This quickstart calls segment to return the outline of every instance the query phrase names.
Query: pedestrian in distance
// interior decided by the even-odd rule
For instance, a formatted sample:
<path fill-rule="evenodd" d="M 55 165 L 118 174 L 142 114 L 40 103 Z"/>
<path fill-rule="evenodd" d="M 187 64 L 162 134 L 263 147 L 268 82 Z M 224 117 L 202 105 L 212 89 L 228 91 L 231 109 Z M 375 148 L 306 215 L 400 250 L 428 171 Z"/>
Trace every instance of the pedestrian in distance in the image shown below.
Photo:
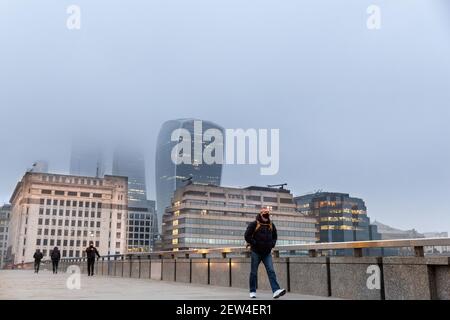
<path fill-rule="evenodd" d="M 37 273 L 39 272 L 39 269 L 42 258 L 43 260 L 43 255 L 41 251 L 40 253 L 40 249 L 36 249 L 36 251 L 33 256 L 34 260 L 34 272 Z"/>
<path fill-rule="evenodd" d="M 88 276 L 93 276 L 94 274 L 94 269 L 96 255 L 99 259 L 100 256 L 97 249 L 94 246 L 94 244 L 91 240 L 89 243 L 89 246 L 86 250 L 87 261 L 88 269 Z"/>
<path fill-rule="evenodd" d="M 53 247 L 55 248 L 51 251 L 50 255 L 52 262 L 53 269 L 53 273 L 56 274 L 58 273 L 58 267 L 61 256 L 60 252 L 58 248 L 59 247 Z"/>
<path fill-rule="evenodd" d="M 250 298 L 256 298 L 256 292 L 258 268 L 261 262 L 264 264 L 273 294 L 273 298 L 277 299 L 285 294 L 286 290 L 280 287 L 278 283 L 273 265 L 271 250 L 275 247 L 277 239 L 277 231 L 275 225 L 270 218 L 270 210 L 267 208 L 262 208 L 255 221 L 249 224 L 245 233 L 245 240 L 250 245 L 251 251 L 251 267 L 249 283 L 250 289 Z"/>

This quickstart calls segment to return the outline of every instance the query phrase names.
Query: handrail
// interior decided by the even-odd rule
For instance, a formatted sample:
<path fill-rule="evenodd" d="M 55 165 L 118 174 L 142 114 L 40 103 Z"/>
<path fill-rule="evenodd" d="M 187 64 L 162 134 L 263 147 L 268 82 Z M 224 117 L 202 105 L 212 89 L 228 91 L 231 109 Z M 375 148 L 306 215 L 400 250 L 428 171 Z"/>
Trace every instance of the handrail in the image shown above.
<path fill-rule="evenodd" d="M 414 249 L 416 256 L 424 256 L 424 252 L 423 248 L 429 246 L 450 246 L 450 238 L 419 238 L 415 239 L 374 240 L 366 241 L 337 242 L 321 243 L 314 243 L 294 245 L 285 245 L 275 247 L 274 251 L 276 256 L 282 251 L 294 252 L 297 251 L 308 251 L 310 256 L 315 257 L 318 251 L 325 250 L 353 249 L 356 256 L 362 256 L 362 249 L 367 248 L 398 248 L 409 247 Z M 156 256 L 160 258 L 169 256 L 173 258 L 178 257 L 188 257 L 191 255 L 200 255 L 205 258 L 208 254 L 221 254 L 224 258 L 228 254 L 233 253 L 238 254 L 249 253 L 249 248 L 245 247 L 227 247 L 223 248 L 210 248 L 186 250 L 129 253 L 103 256 L 103 258 L 107 258 L 128 257 L 132 258 L 138 256 Z M 63 261 L 72 261 L 86 258 L 81 257 L 79 258 L 64 258 Z"/>

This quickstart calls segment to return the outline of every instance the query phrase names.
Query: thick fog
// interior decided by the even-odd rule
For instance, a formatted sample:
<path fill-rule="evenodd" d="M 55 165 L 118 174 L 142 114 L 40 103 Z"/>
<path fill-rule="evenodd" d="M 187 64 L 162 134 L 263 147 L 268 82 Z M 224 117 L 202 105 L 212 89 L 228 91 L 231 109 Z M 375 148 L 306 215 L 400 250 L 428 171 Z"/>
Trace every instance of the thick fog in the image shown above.
<path fill-rule="evenodd" d="M 109 151 L 117 141 L 131 141 L 145 150 L 147 161 L 147 186 L 149 198 L 155 199 L 154 172 L 155 141 L 161 124 L 168 119 L 191 117 L 213 121 L 225 128 L 280 129 L 280 171 L 274 176 L 260 176 L 258 165 L 231 165 L 224 167 L 223 185 L 240 186 L 288 183 L 288 188 L 296 195 L 317 190 L 344 192 L 365 199 L 370 217 L 395 227 L 423 231 L 450 231 L 450 6 L 446 0 L 319 0 L 177 0 L 39 1 L 1 0 L 0 6 L 0 202 L 7 202 L 17 182 L 34 161 L 43 159 L 49 162 L 51 172 L 68 173 L 71 142 L 79 138 L 104 145 Z M 374 3 L 381 9 L 381 29 L 371 31 L 367 26 L 367 8 Z M 67 6 L 77 4 L 81 10 L 80 30 L 67 29 Z"/>

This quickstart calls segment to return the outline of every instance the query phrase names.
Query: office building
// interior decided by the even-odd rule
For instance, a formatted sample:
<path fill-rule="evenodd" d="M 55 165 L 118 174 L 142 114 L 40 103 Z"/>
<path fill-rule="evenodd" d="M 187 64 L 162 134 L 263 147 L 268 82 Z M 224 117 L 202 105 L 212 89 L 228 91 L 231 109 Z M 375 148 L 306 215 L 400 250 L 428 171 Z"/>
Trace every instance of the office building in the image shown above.
<path fill-rule="evenodd" d="M 146 252 L 150 251 L 153 245 L 155 237 L 154 231 L 156 224 L 156 212 L 155 201 L 147 200 L 146 176 L 145 163 L 145 158 L 142 152 L 135 148 L 128 145 L 123 145 L 118 147 L 114 150 L 112 174 L 115 175 L 128 177 L 128 208 L 127 231 L 127 250 L 130 252 Z"/>
<path fill-rule="evenodd" d="M 235 188 L 196 184 L 195 183 L 176 189 L 172 201 L 172 206 L 167 208 L 163 218 L 163 249 L 168 250 L 175 250 L 201 248 L 245 246 L 244 234 L 248 224 L 254 220 L 262 207 L 272 207 L 272 220 L 278 230 L 278 245 L 286 245 L 312 243 L 316 241 L 316 219 L 304 216 L 296 212 L 296 206 L 293 201 L 293 197 L 289 190 L 261 187 Z"/>
<path fill-rule="evenodd" d="M 202 135 L 207 129 L 218 129 L 223 133 L 224 129 L 214 123 L 207 121 L 201 121 L 202 127 L 201 132 L 195 132 L 194 123 L 201 120 L 191 119 L 181 119 L 177 120 L 171 120 L 164 123 L 161 128 L 157 140 L 157 144 L 155 166 L 155 179 L 157 207 L 159 226 L 160 233 L 161 229 L 162 216 L 166 207 L 170 206 L 171 197 L 175 190 L 185 185 L 184 180 L 190 178 L 192 182 L 219 185 L 221 184 L 222 164 L 218 163 L 210 164 L 195 162 L 195 156 L 191 157 L 192 163 L 175 164 L 172 160 L 171 155 L 172 151 L 179 141 L 172 141 L 171 137 L 173 132 L 178 129 L 186 129 L 190 133 L 192 146 L 191 151 L 196 152 L 196 146 L 194 142 L 196 135 Z M 208 142 L 203 141 L 201 147 L 201 152 L 209 142 Z"/>
<path fill-rule="evenodd" d="M 0 206 L 0 269 L 4 267 L 6 258 L 7 251 L 7 247 L 9 231 L 9 225 L 11 210 L 11 206 L 7 204 Z"/>
<path fill-rule="evenodd" d="M 72 144 L 70 163 L 70 175 L 73 175 L 102 178 L 105 172 L 104 157 L 103 152 L 101 146 L 94 143 L 87 142 L 81 141 L 77 141 Z"/>
<path fill-rule="evenodd" d="M 378 240 L 382 237 L 377 230 L 376 226 L 370 224 L 370 220 L 367 214 L 367 209 L 364 201 L 359 198 L 352 197 L 348 194 L 344 193 L 319 192 L 294 198 L 299 212 L 307 216 L 315 217 L 318 222 L 319 242 L 338 242 L 357 241 Z M 352 254 L 347 250 L 337 250 L 335 254 L 342 255 Z M 365 249 L 366 254 L 373 254 L 382 254 L 376 250 L 369 250 Z"/>
<path fill-rule="evenodd" d="M 14 264 L 32 261 L 35 250 L 40 248 L 46 259 L 54 246 L 59 247 L 63 257 L 82 257 L 89 242 L 93 240 L 101 255 L 126 253 L 126 219 L 128 198 L 127 177 L 107 176 L 100 178 L 27 172 L 16 187 L 10 201 L 12 206 L 8 247 L 9 257 Z"/>

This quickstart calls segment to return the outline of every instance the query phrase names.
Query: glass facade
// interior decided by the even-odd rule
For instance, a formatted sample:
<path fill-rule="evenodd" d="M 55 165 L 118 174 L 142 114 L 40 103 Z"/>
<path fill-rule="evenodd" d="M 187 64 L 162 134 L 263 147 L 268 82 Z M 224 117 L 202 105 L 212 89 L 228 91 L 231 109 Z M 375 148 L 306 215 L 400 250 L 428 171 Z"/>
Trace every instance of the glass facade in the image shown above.
<path fill-rule="evenodd" d="M 127 250 L 130 252 L 146 252 L 150 251 L 153 245 L 155 236 L 154 231 L 154 224 L 156 224 L 156 214 L 155 201 L 147 200 L 145 160 L 144 154 L 136 148 L 130 146 L 121 145 L 114 150 L 113 159 L 113 174 L 119 176 L 124 176 L 128 177 L 128 203 L 127 234 Z"/>
<path fill-rule="evenodd" d="M 370 220 L 367 214 L 367 207 L 362 199 L 350 197 L 349 194 L 339 193 L 320 192 L 318 193 L 301 196 L 295 198 L 299 212 L 308 216 L 316 217 L 318 221 L 319 242 L 336 242 L 357 241 L 380 240 L 381 236 L 377 231 L 376 226 L 370 224 Z M 341 254 L 348 254 L 344 250 L 337 252 Z"/>
<path fill-rule="evenodd" d="M 162 222 L 162 218 L 165 208 L 171 206 L 171 198 L 175 190 L 187 184 L 182 180 L 192 177 L 192 182 L 217 185 L 221 184 L 222 164 L 214 164 L 196 163 L 193 161 L 189 164 L 182 164 L 176 165 L 171 158 L 172 149 L 178 144 L 178 141 L 171 141 L 171 136 L 174 130 L 183 128 L 189 131 L 191 136 L 191 149 L 194 153 L 194 121 L 200 121 L 195 119 L 180 119 L 165 122 L 162 126 L 158 135 L 155 166 L 155 179 L 158 214 L 158 221 Z M 202 121 L 202 133 L 209 129 L 218 129 L 224 134 L 223 128 L 209 121 Z M 205 142 L 202 138 L 202 152 L 209 142 Z M 159 224 L 159 232 L 161 232 L 161 227 Z M 192 160 L 194 160 L 194 156 L 191 156 Z"/>

